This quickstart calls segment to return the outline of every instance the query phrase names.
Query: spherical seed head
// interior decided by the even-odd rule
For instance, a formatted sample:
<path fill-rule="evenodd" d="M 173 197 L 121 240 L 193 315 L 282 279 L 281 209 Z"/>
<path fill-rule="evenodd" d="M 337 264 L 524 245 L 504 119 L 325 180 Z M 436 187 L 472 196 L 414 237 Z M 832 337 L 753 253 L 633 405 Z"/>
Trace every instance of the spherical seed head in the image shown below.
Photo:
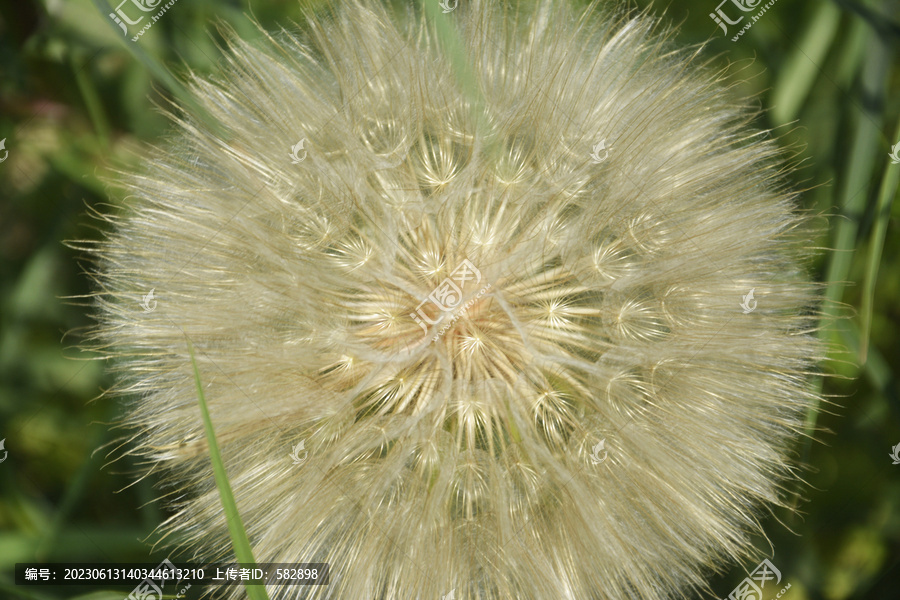
<path fill-rule="evenodd" d="M 672 51 L 657 23 L 645 15 L 630 17 L 542 1 L 530 8 L 466 2 L 444 15 L 460 29 L 473 79 L 461 77 L 422 14 L 394 15 L 372 0 L 348 1 L 333 19 L 313 19 L 305 41 L 284 33 L 255 46 L 234 40 L 219 80 L 193 79 L 195 98 L 223 127 L 224 138 L 190 115 L 178 119 L 178 133 L 148 158 L 145 171 L 126 180 L 128 210 L 93 252 L 99 263 L 97 344 L 118 358 L 119 392 L 135 396 L 125 422 L 136 430 L 132 452 L 163 473 L 177 512 L 163 527 L 205 559 L 228 559 L 232 548 L 210 467 L 185 337 L 192 340 L 227 470 L 257 562 L 329 562 L 333 571 L 328 587 L 270 587 L 271 598 L 439 598 L 454 589 L 456 598 L 662 598 L 702 587 L 707 570 L 746 556 L 761 507 L 780 501 L 780 484 L 791 471 L 788 451 L 811 400 L 806 377 L 822 352 L 809 332 L 815 295 L 800 260 L 800 226 L 777 147 L 746 126 L 750 116 L 691 53 Z M 140 300 L 153 287 L 157 309 L 141 310 Z"/>

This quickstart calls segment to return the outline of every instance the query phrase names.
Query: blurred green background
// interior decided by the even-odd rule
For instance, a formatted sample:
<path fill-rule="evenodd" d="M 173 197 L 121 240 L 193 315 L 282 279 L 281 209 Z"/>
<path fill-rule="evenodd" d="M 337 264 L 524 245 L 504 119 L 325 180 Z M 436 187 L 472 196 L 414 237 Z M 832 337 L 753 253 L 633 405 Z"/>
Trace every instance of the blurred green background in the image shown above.
<path fill-rule="evenodd" d="M 122 598 L 131 590 L 18 588 L 11 581 L 15 562 L 128 561 L 157 563 L 167 556 L 146 542 L 166 514 L 156 501 L 151 477 L 135 483 L 128 460 L 106 465 L 109 448 L 97 450 L 118 436 L 108 425 L 118 410 L 110 401 L 92 401 L 109 382 L 102 363 L 88 360 L 77 349 L 81 329 L 91 323 L 85 309 L 69 298 L 91 291 L 76 254 L 61 241 L 98 238 L 100 223 L 88 216 L 88 208 L 117 203 L 100 182 L 114 168 L 137 168 L 142 144 L 160 139 L 169 124 L 152 106 L 179 95 L 177 81 L 188 67 L 202 73 L 213 72 L 220 57 L 214 20 L 226 21 L 247 39 L 260 35 L 246 16 L 251 13 L 268 30 L 302 21 L 304 10 L 320 10 L 324 2 L 217 0 L 180 0 L 136 43 L 125 37 L 110 18 L 106 0 L 43 0 L 0 4 L 0 139 L 6 138 L 0 164 L 0 435 L 8 455 L 0 465 L 0 598 Z M 766 521 L 767 540 L 759 539 L 759 547 L 781 571 L 789 600 L 900 599 L 900 469 L 888 455 L 900 440 L 900 406 L 897 377 L 900 354 L 900 246 L 897 193 L 900 165 L 892 165 L 889 154 L 900 136 L 900 1 L 779 0 L 735 43 L 731 39 L 744 23 L 729 27 L 728 38 L 710 17 L 720 0 L 640 1 L 633 3 L 682 25 L 675 41 L 685 45 L 709 41 L 705 54 L 717 66 L 731 66 L 735 95 L 752 96 L 763 112 L 757 123 L 793 146 L 803 167 L 793 175 L 805 209 L 822 216 L 824 235 L 813 244 L 824 249 L 815 265 L 815 278 L 829 284 L 829 298 L 844 304 L 831 312 L 844 317 L 826 337 L 848 350 L 831 354 L 823 389 L 834 403 L 818 415 L 816 443 L 797 448 L 809 466 L 799 516 L 782 509 Z M 718 597 L 725 597 L 756 563 L 725 567 L 710 583 Z M 722 9 L 734 19 L 740 13 L 729 1 Z"/>

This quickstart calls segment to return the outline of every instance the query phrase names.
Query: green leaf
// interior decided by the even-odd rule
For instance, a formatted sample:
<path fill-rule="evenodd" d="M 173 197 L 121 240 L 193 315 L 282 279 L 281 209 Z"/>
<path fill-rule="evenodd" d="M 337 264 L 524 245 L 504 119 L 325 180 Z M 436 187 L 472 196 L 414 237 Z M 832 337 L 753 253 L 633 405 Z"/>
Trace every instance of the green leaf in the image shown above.
<path fill-rule="evenodd" d="M 192 364 L 200 408 L 203 421 L 216 483 L 224 510 L 236 558 L 239 563 L 256 564 L 249 541 L 242 523 L 215 436 L 213 425 L 209 414 L 201 381 L 192 346 L 189 341 L 188 345 Z M 252 600 L 269 600 L 264 586 L 245 584 L 248 597 Z"/>
<path fill-rule="evenodd" d="M 874 225 L 871 236 L 863 285 L 861 307 L 861 337 L 859 351 L 859 360 L 861 364 L 865 364 L 867 357 L 872 316 L 875 286 L 883 249 L 892 206 L 900 180 L 900 163 L 892 163 L 887 168 L 882 179 L 879 191 Z M 893 139 L 900 140 L 900 124 Z"/>
<path fill-rule="evenodd" d="M 784 67 L 780 72 L 773 90 L 772 103 L 772 113 L 774 122 L 781 124 L 787 123 L 795 118 L 808 95 L 822 68 L 821 66 L 838 30 L 841 14 L 839 8 L 832 2 L 818 3 L 815 14 L 804 32 L 800 41 L 788 56 Z"/>

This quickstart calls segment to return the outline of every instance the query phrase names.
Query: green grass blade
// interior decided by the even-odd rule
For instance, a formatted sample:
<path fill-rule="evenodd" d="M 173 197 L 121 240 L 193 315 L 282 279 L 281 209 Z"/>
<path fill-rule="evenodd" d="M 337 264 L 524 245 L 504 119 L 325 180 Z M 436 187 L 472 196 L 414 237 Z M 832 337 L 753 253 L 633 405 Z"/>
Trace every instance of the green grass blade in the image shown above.
<path fill-rule="evenodd" d="M 860 335 L 859 360 L 861 364 L 866 364 L 874 298 L 874 290 L 883 249 L 892 206 L 900 180 L 900 164 L 889 163 L 882 179 L 879 191 L 873 230 L 871 236 L 863 285 L 860 316 L 861 322 L 860 327 L 861 331 Z M 900 143 L 900 123 L 893 139 Z"/>
<path fill-rule="evenodd" d="M 887 402 L 890 398 L 891 392 L 890 386 L 892 377 L 891 367 L 881 352 L 876 348 L 871 348 L 868 357 L 863 369 L 864 374 L 874 388 Z M 844 322 L 838 325 L 841 338 L 852 352 L 859 352 L 861 336 L 858 326 L 851 322 Z"/>
<path fill-rule="evenodd" d="M 453 75 L 470 102 L 472 119 L 479 138 L 488 143 L 482 151 L 493 156 L 498 150 L 495 140 L 488 135 L 490 129 L 485 112 L 486 102 L 474 70 L 467 54 L 464 41 L 454 22 L 452 12 L 445 15 L 438 0 L 420 0 L 426 17 L 433 27 L 437 37 L 438 46 L 449 61 Z"/>
<path fill-rule="evenodd" d="M 201 413 L 203 420 L 216 482 L 227 521 L 229 531 L 238 563 L 256 564 L 249 541 L 242 523 L 217 443 L 211 419 L 208 410 L 197 365 L 192 346 L 189 342 L 189 351 L 191 358 Z M 269 600 L 264 585 L 245 585 L 248 597 L 252 600 Z"/>
<path fill-rule="evenodd" d="M 817 7 L 815 14 L 804 32 L 800 41 L 789 55 L 773 89 L 772 104 L 772 119 L 778 124 L 788 123 L 796 117 L 820 72 L 825 57 L 836 35 L 841 16 L 841 11 L 834 2 L 820 2 Z"/>
<path fill-rule="evenodd" d="M 96 82 L 91 78 L 83 67 L 85 57 L 80 53 L 71 53 L 70 58 L 70 64 L 85 106 L 94 128 L 97 138 L 103 149 L 107 149 L 109 145 L 111 127 L 104 111 L 103 105 L 96 87 Z"/>
<path fill-rule="evenodd" d="M 438 2 L 422 0 L 422 4 L 426 15 L 434 27 L 445 54 L 450 61 L 451 67 L 457 80 L 473 104 L 477 118 L 481 116 L 480 110 L 484 105 L 484 100 L 477 83 L 477 79 L 468 59 L 461 36 L 452 21 L 441 10 Z"/>
<path fill-rule="evenodd" d="M 867 106 L 859 106 L 854 103 L 849 105 L 852 109 L 853 136 L 838 198 L 841 208 L 841 218 L 836 221 L 832 243 L 832 251 L 825 275 L 827 286 L 821 310 L 821 327 L 818 332 L 819 340 L 828 345 L 840 345 L 839 328 L 832 326 L 837 322 L 845 287 L 848 283 L 854 255 L 858 249 L 857 236 L 859 226 L 865 214 L 870 181 L 876 164 L 878 152 L 883 148 L 883 134 L 881 130 L 884 115 Z M 861 98 L 882 98 L 885 94 L 883 89 L 891 62 L 890 49 L 877 37 L 867 39 L 867 61 L 864 66 L 860 83 L 861 90 L 856 94 Z M 803 444 L 800 462 L 805 464 L 809 459 L 811 443 L 815 433 L 820 408 L 818 402 L 814 402 L 807 411 L 804 426 L 806 438 Z M 816 392 L 821 393 L 823 389 L 823 377 L 818 377 L 814 385 Z M 791 504 L 794 509 L 799 501 L 800 492 L 798 487 Z"/>
<path fill-rule="evenodd" d="M 833 249 L 828 266 L 825 279 L 828 285 L 822 309 L 824 323 L 833 323 L 838 313 L 838 305 L 842 300 L 845 286 L 849 283 L 848 279 L 857 245 L 857 232 L 865 213 L 870 181 L 878 159 L 878 155 L 883 149 L 883 135 L 881 128 L 884 114 L 863 108 L 853 114 L 854 130 L 847 164 L 839 197 L 842 218 L 836 222 Z M 884 94 L 883 88 L 890 65 L 890 50 L 878 38 L 869 40 L 868 59 L 863 71 L 861 97 L 881 98 Z M 818 332 L 822 340 L 837 341 L 837 331 L 824 327 Z M 815 425 L 817 406 L 808 414 L 806 430 L 810 435 Z"/>

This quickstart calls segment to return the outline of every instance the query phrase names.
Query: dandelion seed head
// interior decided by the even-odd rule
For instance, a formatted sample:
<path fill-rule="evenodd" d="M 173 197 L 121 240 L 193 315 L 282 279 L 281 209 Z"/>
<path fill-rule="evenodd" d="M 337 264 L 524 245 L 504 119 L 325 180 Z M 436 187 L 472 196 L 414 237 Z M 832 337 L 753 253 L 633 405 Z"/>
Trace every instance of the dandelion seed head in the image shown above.
<path fill-rule="evenodd" d="M 371 0 L 353 0 L 329 19 L 313 18 L 305 39 L 284 32 L 255 45 L 233 38 L 221 75 L 191 82 L 196 99 L 229 133 L 224 140 L 190 115 L 178 117 L 176 134 L 147 158 L 144 170 L 123 181 L 128 205 L 105 240 L 95 247 L 98 316 L 93 345 L 116 358 L 117 394 L 132 398 L 124 422 L 137 432 L 128 451 L 160 471 L 175 501 L 163 531 L 209 561 L 229 558 L 230 544 L 204 442 L 185 336 L 192 340 L 232 486 L 258 562 L 330 562 L 331 585 L 270 588 L 272 598 L 438 598 L 455 588 L 457 598 L 661 598 L 701 589 L 710 570 L 748 555 L 761 510 L 780 501 L 783 481 L 794 473 L 789 452 L 813 396 L 806 379 L 822 352 L 810 332 L 815 293 L 803 264 L 801 218 L 781 172 L 785 158 L 774 144 L 749 130 L 750 112 L 730 99 L 721 78 L 687 51 L 672 51 L 667 30 L 650 17 L 544 1 L 518 8 L 473 1 L 449 13 L 460 29 L 482 103 L 461 83 L 422 14 L 395 15 Z M 159 308 L 147 314 L 133 300 L 155 286 Z M 754 287 L 759 309 L 744 315 L 738 301 Z M 298 468 L 288 452 L 302 439 L 309 456 Z M 287 153 L 302 138 L 306 157 L 296 164 Z M 601 439 L 609 457 L 597 465 L 590 455 Z M 602 163 L 590 157 L 605 139 Z"/>

